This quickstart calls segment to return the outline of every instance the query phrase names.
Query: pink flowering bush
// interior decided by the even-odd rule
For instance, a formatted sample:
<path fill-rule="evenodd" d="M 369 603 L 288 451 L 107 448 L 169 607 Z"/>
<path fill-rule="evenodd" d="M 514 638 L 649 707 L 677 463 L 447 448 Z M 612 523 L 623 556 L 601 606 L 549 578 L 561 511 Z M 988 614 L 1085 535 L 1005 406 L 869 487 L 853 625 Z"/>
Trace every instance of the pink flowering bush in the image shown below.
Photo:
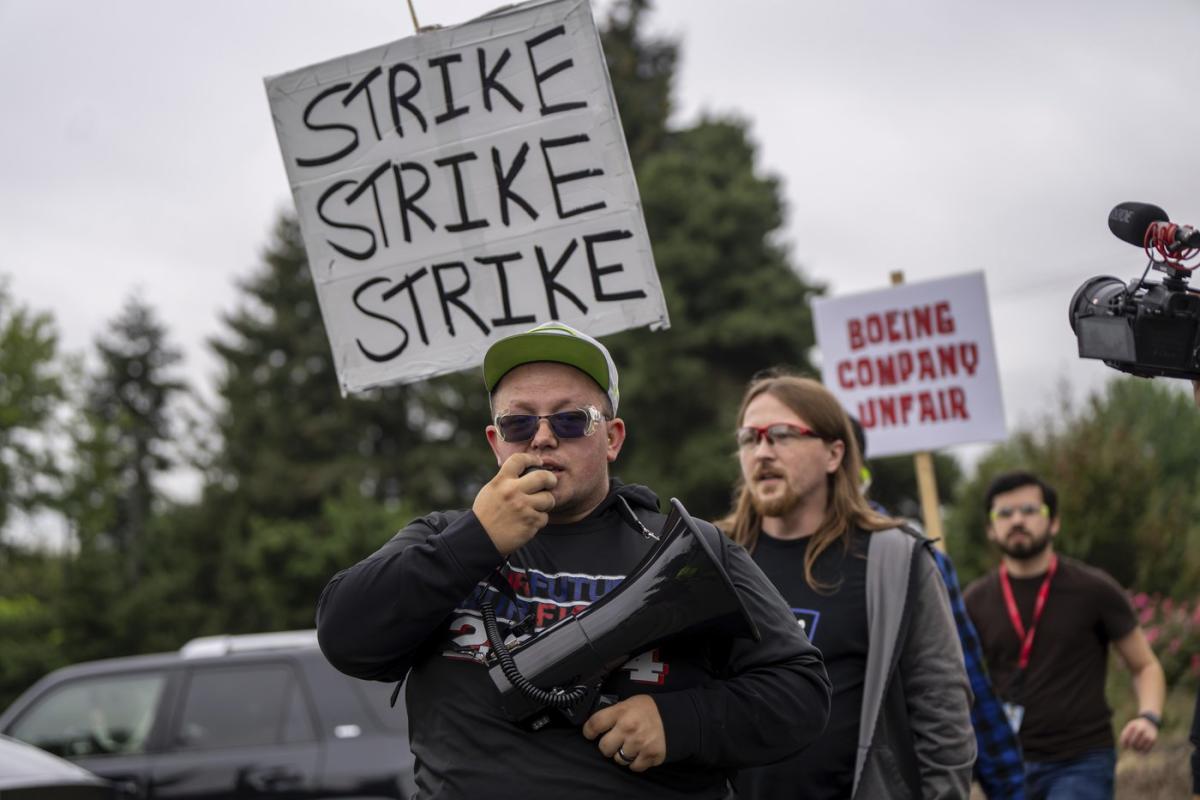
<path fill-rule="evenodd" d="M 1200 680 L 1200 597 L 1191 603 L 1139 592 L 1131 594 L 1131 600 L 1139 621 L 1153 650 L 1161 663 L 1169 686 L 1183 685 L 1194 688 Z"/>

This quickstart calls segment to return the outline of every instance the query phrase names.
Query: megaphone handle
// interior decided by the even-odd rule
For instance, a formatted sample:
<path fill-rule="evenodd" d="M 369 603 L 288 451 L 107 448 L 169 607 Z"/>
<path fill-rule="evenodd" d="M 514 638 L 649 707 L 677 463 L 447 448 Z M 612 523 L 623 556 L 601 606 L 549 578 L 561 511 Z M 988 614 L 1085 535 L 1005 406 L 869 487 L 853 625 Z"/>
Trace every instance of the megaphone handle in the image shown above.
<path fill-rule="evenodd" d="M 577 726 L 582 726 L 593 713 L 605 707 L 615 704 L 618 700 L 617 696 L 610 694 L 600 694 L 601 681 L 598 681 L 590 687 L 576 687 L 580 688 L 587 688 L 587 693 L 573 705 L 563 708 L 556 709 L 566 721 Z"/>

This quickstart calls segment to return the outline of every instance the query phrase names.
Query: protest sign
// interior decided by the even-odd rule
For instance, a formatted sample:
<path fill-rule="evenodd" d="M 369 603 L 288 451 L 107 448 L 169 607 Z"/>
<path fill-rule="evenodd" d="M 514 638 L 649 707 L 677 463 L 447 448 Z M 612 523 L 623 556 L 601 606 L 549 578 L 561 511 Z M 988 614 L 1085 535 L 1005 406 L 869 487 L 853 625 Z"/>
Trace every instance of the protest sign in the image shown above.
<path fill-rule="evenodd" d="M 323 316 L 343 391 L 357 391 L 387 383 L 413 381 L 477 365 L 491 341 L 546 321 L 561 320 L 597 336 L 639 326 L 667 327 L 669 322 L 595 24 L 587 0 L 546 0 L 506 8 L 468 23 L 432 31 L 265 80 L 267 92 Z"/>
<path fill-rule="evenodd" d="M 934 450 L 951 445 L 1004 439 L 1006 432 L 983 273 L 973 273 L 949 278 L 897 286 L 887 289 L 813 301 L 815 332 L 821 355 L 823 381 L 846 409 L 860 420 L 867 437 L 869 453 L 874 457 Z"/>

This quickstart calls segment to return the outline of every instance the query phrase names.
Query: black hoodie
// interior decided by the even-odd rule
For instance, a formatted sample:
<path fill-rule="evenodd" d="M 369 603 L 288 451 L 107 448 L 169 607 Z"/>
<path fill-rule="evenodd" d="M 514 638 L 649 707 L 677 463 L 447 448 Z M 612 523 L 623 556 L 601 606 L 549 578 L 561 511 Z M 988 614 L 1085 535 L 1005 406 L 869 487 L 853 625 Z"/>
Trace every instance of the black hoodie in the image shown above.
<path fill-rule="evenodd" d="M 485 662 L 489 649 L 480 619 L 479 597 L 487 595 L 503 625 L 532 614 L 536 634 L 618 586 L 654 543 L 627 522 L 615 504 L 627 503 L 650 530 L 657 532 L 664 522 L 655 495 L 644 487 L 614 482 L 607 497 L 587 518 L 567 525 L 549 525 L 505 561 L 471 511 L 435 513 L 410 523 L 372 556 L 333 577 L 321 595 L 317 612 L 319 642 L 331 664 L 350 675 L 371 680 L 407 680 L 406 696 L 419 797 L 508 797 L 537 798 L 725 796 L 727 779 L 738 767 L 770 763 L 795 753 L 822 732 L 829 710 L 829 683 L 819 653 L 804 637 L 787 605 L 741 547 L 720 536 L 722 562 L 761 633 L 761 639 L 679 640 L 633 659 L 606 679 L 603 690 L 622 699 L 639 693 L 653 696 L 663 721 L 667 748 L 666 763 L 639 775 L 617 766 L 576 728 L 552 726 L 532 734 L 505 717 Z M 496 570 L 515 588 L 517 605 L 487 584 L 487 577 Z"/>

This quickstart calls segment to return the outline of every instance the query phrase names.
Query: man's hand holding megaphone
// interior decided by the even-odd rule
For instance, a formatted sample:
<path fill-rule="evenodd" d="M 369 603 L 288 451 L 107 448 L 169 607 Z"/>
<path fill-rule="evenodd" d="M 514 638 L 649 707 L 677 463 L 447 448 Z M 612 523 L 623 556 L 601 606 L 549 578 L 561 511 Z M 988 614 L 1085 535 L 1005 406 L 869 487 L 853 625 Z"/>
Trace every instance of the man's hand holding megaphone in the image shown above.
<path fill-rule="evenodd" d="M 532 539 L 548 522 L 555 503 L 551 490 L 557 485 L 557 477 L 550 471 L 536 468 L 542 465 L 542 457 L 529 453 L 516 453 L 506 459 L 495 476 L 478 493 L 472 507 L 473 512 L 499 552 L 506 557 Z M 657 705 L 649 695 L 637 695 L 599 710 L 588 719 L 582 730 L 589 741 L 599 738 L 598 747 L 604 756 L 635 772 L 641 772 L 663 763 L 666 753 L 665 733 Z"/>
<path fill-rule="evenodd" d="M 553 472 L 542 469 L 533 469 L 523 474 L 529 467 L 541 467 L 542 457 L 529 453 L 515 453 L 505 460 L 498 472 L 478 493 L 472 506 L 472 511 L 499 552 L 506 557 L 532 539 L 549 521 L 548 512 L 554 508 L 555 500 L 551 492 L 558 482 Z"/>
<path fill-rule="evenodd" d="M 664 763 L 666 752 L 665 733 L 657 705 L 649 695 L 636 695 L 598 711 L 589 718 L 582 728 L 584 736 L 590 740 L 600 737 L 598 744 L 600 750 L 607 757 L 635 772 L 641 772 Z"/>

